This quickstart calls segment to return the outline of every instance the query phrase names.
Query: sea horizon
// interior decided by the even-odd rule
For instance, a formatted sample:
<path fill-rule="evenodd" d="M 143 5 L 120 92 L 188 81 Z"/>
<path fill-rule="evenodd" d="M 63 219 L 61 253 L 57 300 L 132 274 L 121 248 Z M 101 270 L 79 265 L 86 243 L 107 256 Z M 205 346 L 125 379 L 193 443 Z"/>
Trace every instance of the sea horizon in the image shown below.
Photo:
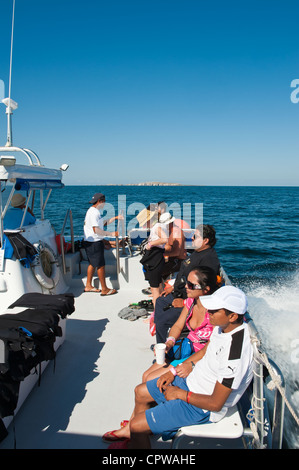
<path fill-rule="evenodd" d="M 149 185 L 137 183 L 126 183 L 104 184 L 100 183 L 96 184 L 81 184 L 77 183 L 77 184 L 71 183 L 73 184 L 65 184 L 65 186 L 86 186 L 90 187 L 101 186 L 105 186 L 109 187 L 114 186 L 135 186 L 142 187 L 140 186 L 149 187 L 155 187 L 159 186 L 164 187 L 201 187 L 228 187 L 239 188 L 237 187 L 244 188 L 257 188 L 261 187 L 262 188 L 266 187 L 271 188 L 299 188 L 299 184 L 297 185 L 227 185 L 229 184 L 222 185 L 216 184 L 218 185 L 210 185 L 206 184 L 206 185 L 182 184 L 169 184 L 153 185 Z"/>

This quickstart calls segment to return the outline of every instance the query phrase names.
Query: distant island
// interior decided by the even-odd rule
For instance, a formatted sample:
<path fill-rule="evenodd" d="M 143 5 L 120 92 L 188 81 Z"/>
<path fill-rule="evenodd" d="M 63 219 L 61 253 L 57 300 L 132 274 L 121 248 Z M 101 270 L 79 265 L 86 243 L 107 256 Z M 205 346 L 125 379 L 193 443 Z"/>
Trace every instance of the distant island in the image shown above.
<path fill-rule="evenodd" d="M 181 186 L 181 184 L 177 183 L 172 183 L 154 182 L 145 182 L 141 183 L 137 183 L 119 184 L 113 184 L 113 186 Z M 111 184 L 110 185 L 111 187 Z"/>

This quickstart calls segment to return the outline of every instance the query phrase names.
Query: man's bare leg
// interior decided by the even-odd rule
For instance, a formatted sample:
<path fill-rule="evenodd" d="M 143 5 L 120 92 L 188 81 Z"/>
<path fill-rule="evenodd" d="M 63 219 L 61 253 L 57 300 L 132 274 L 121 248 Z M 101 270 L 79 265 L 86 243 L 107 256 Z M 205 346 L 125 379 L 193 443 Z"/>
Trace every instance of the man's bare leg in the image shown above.
<path fill-rule="evenodd" d="M 140 413 L 133 418 L 130 424 L 130 428 L 131 436 L 130 440 L 128 443 L 128 449 L 150 449 L 151 447 L 150 438 L 151 430 L 147 422 L 145 411 Z"/>
<path fill-rule="evenodd" d="M 91 265 L 89 263 L 87 270 L 87 279 L 85 289 L 86 293 L 87 292 L 91 290 L 94 290 L 94 288 L 92 284 L 93 274 L 94 276 L 95 268 Z"/>
<path fill-rule="evenodd" d="M 114 431 L 114 435 L 120 438 L 131 438 L 131 427 L 133 420 L 137 419 L 133 424 L 133 429 L 139 433 L 141 429 L 145 432 L 150 431 L 145 417 L 145 410 L 149 408 L 153 400 L 147 389 L 146 384 L 139 384 L 135 389 L 135 406 L 133 412 L 129 421 L 126 426 Z M 144 421 L 141 415 L 144 414 Z M 135 440 L 132 444 L 135 445 Z M 136 418 L 138 414 L 138 419 Z"/>
<path fill-rule="evenodd" d="M 102 289 L 102 293 L 104 294 L 108 292 L 109 290 L 106 284 L 105 273 L 105 266 L 103 266 L 97 269 L 97 271 L 98 276 Z"/>

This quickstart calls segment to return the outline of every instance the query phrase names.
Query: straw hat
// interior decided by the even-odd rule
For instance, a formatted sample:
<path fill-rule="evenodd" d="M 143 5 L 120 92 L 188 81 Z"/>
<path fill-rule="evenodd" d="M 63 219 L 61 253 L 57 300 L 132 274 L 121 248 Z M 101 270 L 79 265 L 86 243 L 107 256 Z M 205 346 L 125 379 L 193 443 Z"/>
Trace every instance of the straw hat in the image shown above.
<path fill-rule="evenodd" d="M 136 217 L 139 223 L 140 227 L 144 226 L 144 225 L 156 215 L 157 215 L 156 212 L 151 211 L 145 208 L 145 209 L 142 210 Z"/>
<path fill-rule="evenodd" d="M 14 194 L 11 200 L 11 206 L 15 208 L 19 207 L 26 203 L 26 198 L 22 195 L 19 193 L 15 193 L 17 194 Z"/>

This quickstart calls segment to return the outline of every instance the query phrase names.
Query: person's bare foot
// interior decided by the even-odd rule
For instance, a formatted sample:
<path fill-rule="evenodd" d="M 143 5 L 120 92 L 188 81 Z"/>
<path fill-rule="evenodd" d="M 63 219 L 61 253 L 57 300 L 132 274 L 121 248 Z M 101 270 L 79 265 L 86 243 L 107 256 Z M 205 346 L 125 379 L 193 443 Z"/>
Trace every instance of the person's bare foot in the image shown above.
<path fill-rule="evenodd" d="M 108 290 L 103 290 L 101 294 L 101 296 L 109 296 L 117 293 L 118 292 L 114 289 L 106 289 Z"/>
<path fill-rule="evenodd" d="M 89 288 L 85 287 L 84 292 L 101 292 L 101 290 L 96 288 L 92 286 Z"/>

